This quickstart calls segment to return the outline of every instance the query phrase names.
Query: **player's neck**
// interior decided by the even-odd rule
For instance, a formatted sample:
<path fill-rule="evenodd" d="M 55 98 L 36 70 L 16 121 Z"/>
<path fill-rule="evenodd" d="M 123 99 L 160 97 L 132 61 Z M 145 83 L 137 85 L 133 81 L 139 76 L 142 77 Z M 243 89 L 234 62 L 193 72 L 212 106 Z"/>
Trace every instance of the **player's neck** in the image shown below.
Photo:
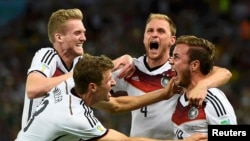
<path fill-rule="evenodd" d="M 200 75 L 194 75 L 196 76 L 191 76 L 191 79 L 189 84 L 186 88 L 187 96 L 193 88 L 197 86 L 198 82 L 204 78 L 205 77 L 198 76 Z"/>
<path fill-rule="evenodd" d="M 169 59 L 164 58 L 154 59 L 150 59 L 147 55 L 145 58 L 145 61 L 148 67 L 150 68 L 154 68 L 159 67 L 165 64 L 168 60 Z"/>

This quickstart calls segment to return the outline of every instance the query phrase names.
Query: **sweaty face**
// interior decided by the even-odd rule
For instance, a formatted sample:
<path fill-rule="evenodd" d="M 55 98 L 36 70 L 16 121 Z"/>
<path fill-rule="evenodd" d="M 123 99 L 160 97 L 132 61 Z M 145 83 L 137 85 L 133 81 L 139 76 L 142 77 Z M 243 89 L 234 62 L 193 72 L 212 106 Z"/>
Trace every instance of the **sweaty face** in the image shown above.
<path fill-rule="evenodd" d="M 172 44 L 173 46 L 175 39 L 176 38 L 172 36 L 170 30 L 169 24 L 167 21 L 158 19 L 152 19 L 146 26 L 146 28 L 144 34 L 144 40 L 143 40 L 145 47 L 145 49 L 149 59 L 156 60 L 161 60 L 163 57 L 165 61 L 167 60 L 169 56 L 169 51 Z"/>
<path fill-rule="evenodd" d="M 187 88 L 187 87 L 190 83 L 190 65 L 188 61 L 188 57 L 187 53 L 188 49 L 188 46 L 184 44 L 180 44 L 176 45 L 174 50 L 173 52 L 173 56 L 171 60 L 170 58 L 170 64 L 172 65 L 172 69 L 176 71 L 177 75 L 176 79 L 175 80 L 175 84 L 183 87 Z"/>
<path fill-rule="evenodd" d="M 69 54 L 72 55 L 76 57 L 82 55 L 84 52 L 83 48 L 83 44 L 86 40 L 86 35 L 85 37 L 86 30 L 81 20 L 76 19 L 72 19 L 66 22 L 66 24 L 65 33 L 61 36 L 62 42 L 61 44 L 65 53 L 66 51 L 68 55 Z"/>

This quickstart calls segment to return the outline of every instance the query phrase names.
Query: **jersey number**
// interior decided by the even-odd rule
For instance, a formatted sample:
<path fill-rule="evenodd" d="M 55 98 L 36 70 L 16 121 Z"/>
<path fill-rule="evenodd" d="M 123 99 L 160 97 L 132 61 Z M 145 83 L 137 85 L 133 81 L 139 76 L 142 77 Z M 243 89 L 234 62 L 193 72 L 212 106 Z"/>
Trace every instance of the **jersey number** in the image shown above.
<path fill-rule="evenodd" d="M 183 139 L 183 131 L 178 129 L 176 132 L 176 135 L 178 139 Z"/>
<path fill-rule="evenodd" d="M 24 132 L 26 132 L 32 123 L 36 116 L 37 116 L 46 108 L 49 103 L 50 102 L 46 99 L 44 99 L 41 103 L 37 108 L 34 113 L 31 117 L 29 121 L 28 122 L 27 126 L 24 128 Z M 46 97 L 50 95 L 47 95 L 43 98 L 47 98 Z"/>
<path fill-rule="evenodd" d="M 148 113 L 147 108 L 147 106 L 143 107 L 140 109 L 140 112 L 144 114 L 144 117 L 147 117 L 147 111 Z"/>

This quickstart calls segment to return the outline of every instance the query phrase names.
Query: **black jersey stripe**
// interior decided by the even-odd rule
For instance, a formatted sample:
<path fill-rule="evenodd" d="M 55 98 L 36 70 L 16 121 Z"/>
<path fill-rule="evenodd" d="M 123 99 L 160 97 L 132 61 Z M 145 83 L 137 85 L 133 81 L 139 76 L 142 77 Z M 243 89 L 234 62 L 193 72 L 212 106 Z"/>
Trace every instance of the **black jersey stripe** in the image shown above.
<path fill-rule="evenodd" d="M 210 103 L 211 101 L 211 103 L 216 111 L 218 117 L 222 116 L 226 114 L 226 111 L 224 106 L 221 102 L 216 95 L 215 95 L 210 91 L 209 90 L 206 98 Z"/>
<path fill-rule="evenodd" d="M 216 95 L 212 94 L 212 92 L 208 90 L 208 94 L 209 92 L 213 98 L 214 97 L 215 100 L 216 98 L 216 102 L 217 101 L 220 108 L 221 113 L 221 117 L 223 115 L 226 115 L 226 111 L 224 106 L 220 100 L 219 98 L 218 100 L 218 97 Z"/>
<path fill-rule="evenodd" d="M 44 62 L 45 58 L 46 60 L 48 56 L 51 52 L 51 50 L 47 50 L 42 59 L 41 62 Z"/>
<path fill-rule="evenodd" d="M 61 139 L 67 135 L 66 133 L 65 135 L 61 135 L 52 140 L 53 141 L 59 141 L 57 140 Z"/>
<path fill-rule="evenodd" d="M 30 118 L 32 113 L 33 102 L 33 99 L 31 99 L 29 105 L 28 115 L 27 122 Z"/>
<path fill-rule="evenodd" d="M 216 107 L 215 103 L 211 101 L 213 101 L 210 97 L 209 99 L 208 93 L 206 99 L 208 101 L 210 101 L 214 108 L 216 112 L 218 117 L 219 117 L 219 112 L 217 108 Z"/>
<path fill-rule="evenodd" d="M 226 111 L 224 106 L 221 101 L 216 95 L 212 94 L 212 92 L 208 90 L 209 94 L 210 92 L 211 94 L 216 100 L 216 102 L 217 100 L 220 106 L 221 106 L 222 114 L 222 115 L 226 115 Z"/>
<path fill-rule="evenodd" d="M 91 112 L 93 112 L 90 108 L 85 105 L 83 105 L 84 111 L 85 109 L 84 115 L 88 120 L 91 126 L 91 127 L 95 127 L 93 126 L 96 125 L 95 119 L 93 119 L 92 115 L 91 117 Z"/>
<path fill-rule="evenodd" d="M 52 60 L 57 53 L 53 53 L 55 54 L 52 54 L 51 58 L 49 59 L 48 64 L 50 64 Z"/>
<path fill-rule="evenodd" d="M 95 125 L 98 123 L 95 121 L 97 121 L 95 117 L 96 116 L 92 116 L 93 110 L 89 107 L 88 106 L 89 111 L 88 109 L 88 114 L 90 118 L 94 124 Z"/>
<path fill-rule="evenodd" d="M 42 58 L 41 62 L 42 62 L 48 65 L 49 63 L 50 65 L 50 63 L 53 58 L 53 57 L 58 53 L 53 50 L 48 50 Z"/>

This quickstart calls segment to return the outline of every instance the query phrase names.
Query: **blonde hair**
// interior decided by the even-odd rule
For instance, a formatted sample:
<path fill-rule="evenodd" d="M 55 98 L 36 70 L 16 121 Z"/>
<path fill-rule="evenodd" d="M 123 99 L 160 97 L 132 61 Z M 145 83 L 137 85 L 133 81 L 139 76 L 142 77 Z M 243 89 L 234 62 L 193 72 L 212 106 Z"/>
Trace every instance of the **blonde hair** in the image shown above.
<path fill-rule="evenodd" d="M 75 8 L 73 9 L 60 9 L 52 13 L 51 17 L 49 18 L 48 27 L 48 37 L 50 42 L 53 43 L 54 41 L 54 35 L 56 32 L 63 33 L 64 31 L 64 25 L 68 20 L 72 19 L 76 19 L 83 20 L 83 15 L 80 9 Z"/>
<path fill-rule="evenodd" d="M 174 22 L 173 22 L 171 18 L 166 15 L 158 13 L 151 13 L 148 18 L 146 22 L 147 25 L 151 20 L 156 19 L 164 20 L 168 22 L 169 23 L 171 35 L 174 36 L 176 35 L 176 26 Z"/>

